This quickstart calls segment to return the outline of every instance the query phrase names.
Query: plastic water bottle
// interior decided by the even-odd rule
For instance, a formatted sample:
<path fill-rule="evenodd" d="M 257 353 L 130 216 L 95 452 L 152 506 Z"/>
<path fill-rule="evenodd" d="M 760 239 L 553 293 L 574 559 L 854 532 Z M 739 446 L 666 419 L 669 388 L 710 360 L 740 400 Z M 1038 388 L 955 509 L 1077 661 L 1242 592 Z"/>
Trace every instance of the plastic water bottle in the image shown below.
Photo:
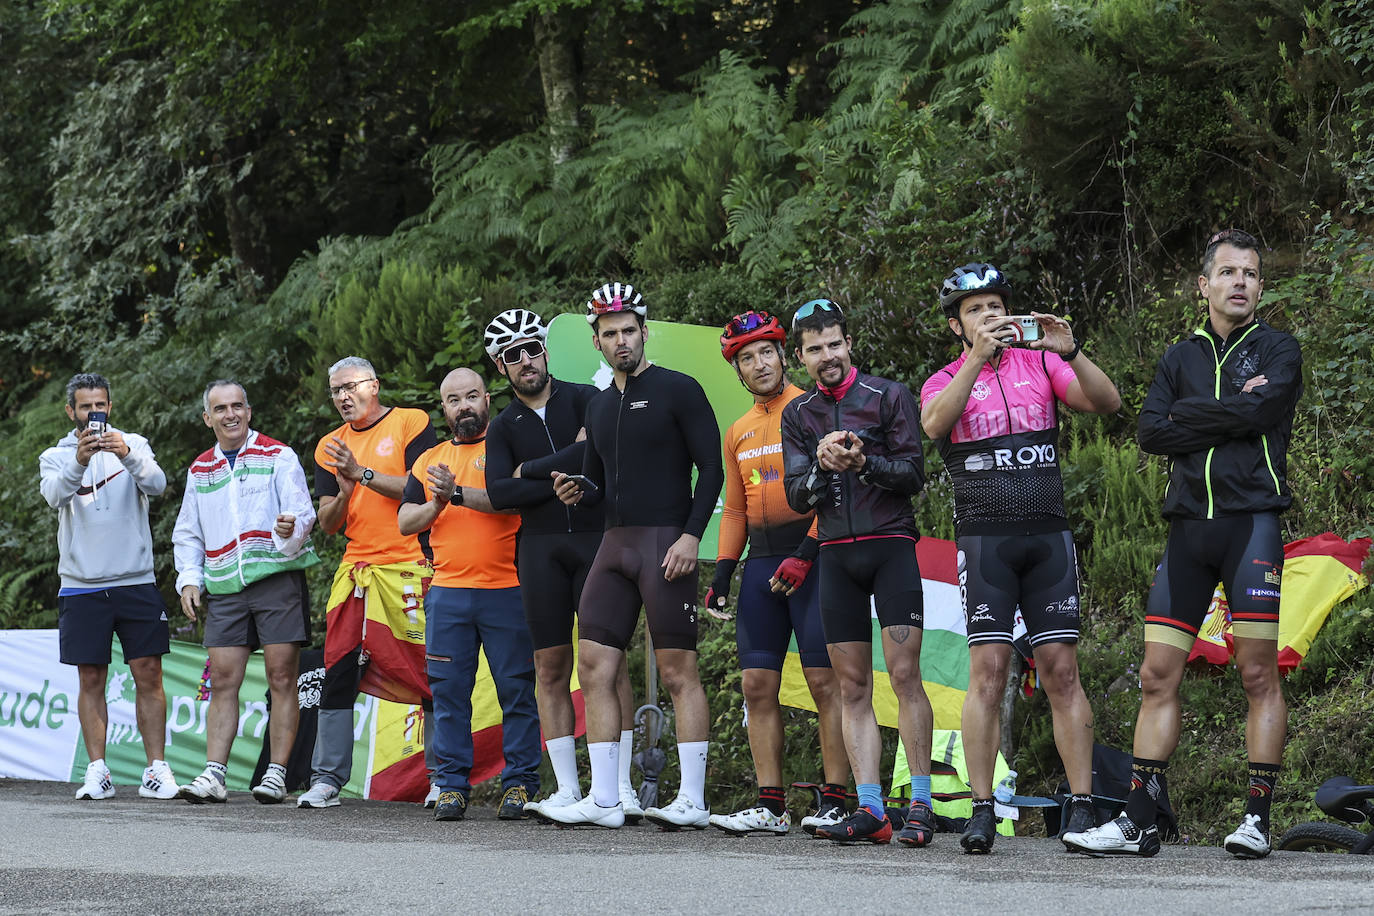
<path fill-rule="evenodd" d="M 993 794 L 995 800 L 1005 805 L 1010 803 L 1016 791 L 1017 772 L 1014 770 L 1009 770 L 1007 774 L 997 785 L 994 789 Z"/>

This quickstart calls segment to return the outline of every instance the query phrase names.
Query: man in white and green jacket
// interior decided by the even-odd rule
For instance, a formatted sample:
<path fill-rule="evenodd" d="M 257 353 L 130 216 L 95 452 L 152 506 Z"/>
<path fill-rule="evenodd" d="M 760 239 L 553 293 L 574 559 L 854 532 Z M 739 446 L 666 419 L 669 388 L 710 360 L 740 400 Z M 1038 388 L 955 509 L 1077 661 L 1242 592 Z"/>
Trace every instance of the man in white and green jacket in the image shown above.
<path fill-rule="evenodd" d="M 224 802 L 227 761 L 239 720 L 238 695 L 250 653 L 261 644 L 271 699 L 269 731 L 271 763 L 252 795 L 263 804 L 280 803 L 286 796 L 285 771 L 299 720 L 297 689 L 299 648 L 309 640 L 303 569 L 319 562 L 309 538 L 316 516 L 299 459 L 290 447 L 250 429 L 252 411 L 244 388 L 234 380 L 211 381 L 203 395 L 204 423 L 215 432 L 217 445 L 193 460 L 172 539 L 182 610 L 194 621 L 204 598 L 204 643 L 210 656 L 211 698 L 207 721 L 207 763 L 205 771 L 181 789 L 180 796 L 191 803 Z"/>

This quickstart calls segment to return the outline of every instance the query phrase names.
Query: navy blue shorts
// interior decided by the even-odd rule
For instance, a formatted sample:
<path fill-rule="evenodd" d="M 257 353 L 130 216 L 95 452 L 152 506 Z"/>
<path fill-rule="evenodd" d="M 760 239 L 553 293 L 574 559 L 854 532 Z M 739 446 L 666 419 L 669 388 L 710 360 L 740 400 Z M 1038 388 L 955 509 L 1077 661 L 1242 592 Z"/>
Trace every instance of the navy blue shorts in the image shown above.
<path fill-rule="evenodd" d="M 745 563 L 738 599 L 736 629 L 739 664 L 742 669 L 757 668 L 781 671 L 791 638 L 795 632 L 802 667 L 831 668 L 820 615 L 819 594 L 819 569 L 813 569 L 800 587 L 790 596 L 772 592 L 769 581 L 785 557 L 752 557 Z"/>
<path fill-rule="evenodd" d="M 145 657 L 166 655 L 170 649 L 170 634 L 166 607 L 156 586 L 151 583 L 110 588 L 83 594 L 58 597 L 60 657 L 62 663 L 72 665 L 109 665 L 112 654 L 112 637 L 118 633 L 125 661 Z"/>

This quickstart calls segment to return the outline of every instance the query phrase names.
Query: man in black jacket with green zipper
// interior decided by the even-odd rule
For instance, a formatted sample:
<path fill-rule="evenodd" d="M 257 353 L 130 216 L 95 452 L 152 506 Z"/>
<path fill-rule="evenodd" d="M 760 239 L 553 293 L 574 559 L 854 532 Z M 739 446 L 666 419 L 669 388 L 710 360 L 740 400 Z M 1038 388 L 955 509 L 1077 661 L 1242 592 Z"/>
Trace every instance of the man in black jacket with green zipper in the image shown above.
<path fill-rule="evenodd" d="M 1141 667 L 1142 703 L 1136 723 L 1131 789 L 1123 815 L 1104 826 L 1062 837 L 1067 847 L 1075 851 L 1153 856 L 1160 849 L 1153 820 L 1168 758 L 1178 745 L 1181 716 L 1179 689 L 1185 663 L 1205 616 L 1216 583 L 1221 580 L 1230 607 L 1236 661 L 1247 697 L 1248 800 L 1240 827 L 1225 839 L 1225 848 L 1239 858 L 1260 858 L 1269 854 L 1269 812 L 1286 736 L 1286 706 L 1280 687 L 1277 656 L 1283 545 L 1277 516 L 1292 503 L 1286 479 L 1286 458 L 1296 404 L 1302 391 L 1300 347 L 1294 338 L 1255 318 L 1262 287 L 1260 243 L 1250 234 L 1230 228 L 1211 237 L 1204 256 L 1198 286 L 1208 305 L 1208 320 L 1194 335 L 1166 350 L 1139 416 L 1138 437 L 1142 450 L 1170 457 L 1170 477 L 1162 514 L 1171 522 L 1165 552 L 1149 594 L 1145 620 L 1145 654 Z"/>

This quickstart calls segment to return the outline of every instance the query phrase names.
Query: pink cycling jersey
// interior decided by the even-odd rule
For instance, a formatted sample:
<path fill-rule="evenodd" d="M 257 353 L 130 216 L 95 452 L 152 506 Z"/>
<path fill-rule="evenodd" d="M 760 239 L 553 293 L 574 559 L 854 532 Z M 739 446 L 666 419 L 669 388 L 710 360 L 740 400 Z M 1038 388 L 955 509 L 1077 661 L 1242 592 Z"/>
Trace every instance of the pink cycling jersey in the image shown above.
<path fill-rule="evenodd" d="M 1043 351 L 1009 348 L 1003 351 L 996 369 L 990 361 L 981 368 L 963 413 L 947 435 L 935 443 L 951 476 L 955 498 L 955 522 L 957 534 L 1040 533 L 1067 528 L 1057 450 L 1057 404 L 1064 399 L 1077 374 L 1059 355 Z M 934 373 L 921 388 L 922 407 L 944 390 L 965 362 L 965 355 Z"/>

